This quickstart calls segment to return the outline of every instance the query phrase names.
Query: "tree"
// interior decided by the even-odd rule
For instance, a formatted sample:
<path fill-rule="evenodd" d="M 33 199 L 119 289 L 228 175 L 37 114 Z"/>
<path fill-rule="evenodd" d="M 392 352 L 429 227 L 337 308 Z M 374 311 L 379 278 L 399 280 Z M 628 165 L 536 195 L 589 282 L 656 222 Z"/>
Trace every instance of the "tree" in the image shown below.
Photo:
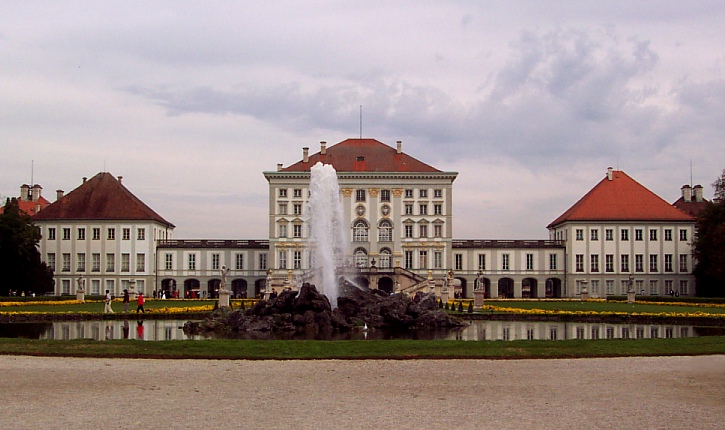
<path fill-rule="evenodd" d="M 700 214 L 696 226 L 697 234 L 693 244 L 693 255 L 697 262 L 693 272 L 697 283 L 697 296 L 720 297 L 725 296 L 725 169 L 722 174 L 713 184 L 715 191 L 715 199 Z"/>
<path fill-rule="evenodd" d="M 33 224 L 31 217 L 20 210 L 17 199 L 6 199 L 4 211 L 0 216 L 0 277 L 0 295 L 7 296 L 10 290 L 23 291 L 30 293 L 43 294 L 53 289 L 53 273 L 41 260 L 37 245 L 41 237 L 39 229 Z"/>

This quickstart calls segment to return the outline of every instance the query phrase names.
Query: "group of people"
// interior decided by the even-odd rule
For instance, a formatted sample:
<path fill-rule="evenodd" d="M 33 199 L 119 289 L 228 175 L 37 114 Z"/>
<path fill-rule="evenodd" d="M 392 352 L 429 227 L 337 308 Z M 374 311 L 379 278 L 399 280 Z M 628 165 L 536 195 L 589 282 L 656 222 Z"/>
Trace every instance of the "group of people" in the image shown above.
<path fill-rule="evenodd" d="M 104 313 L 114 313 L 111 305 L 112 301 L 112 297 L 109 290 L 106 290 L 105 295 L 105 302 Z M 136 299 L 137 303 L 137 307 L 136 311 L 137 313 L 141 312 L 145 313 L 144 305 L 145 299 L 143 293 L 139 293 Z M 130 295 L 127 289 L 124 289 L 123 296 L 124 313 L 128 313 L 130 300 Z"/>

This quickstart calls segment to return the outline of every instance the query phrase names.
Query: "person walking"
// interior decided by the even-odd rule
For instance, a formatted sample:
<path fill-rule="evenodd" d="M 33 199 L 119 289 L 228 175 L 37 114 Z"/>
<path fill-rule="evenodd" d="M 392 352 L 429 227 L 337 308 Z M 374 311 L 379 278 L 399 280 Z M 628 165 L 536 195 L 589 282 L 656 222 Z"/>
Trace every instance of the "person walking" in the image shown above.
<path fill-rule="evenodd" d="M 124 289 L 123 299 L 124 313 L 128 313 L 129 309 L 129 305 L 130 297 L 129 293 L 127 289 Z"/>
<path fill-rule="evenodd" d="M 105 302 L 104 313 L 114 313 L 111 306 L 111 295 L 109 290 L 106 290 L 105 298 Z"/>
<path fill-rule="evenodd" d="M 145 313 L 144 306 L 145 300 L 143 296 L 143 293 L 139 293 L 138 297 L 137 298 L 137 313 L 139 313 L 139 311 Z"/>

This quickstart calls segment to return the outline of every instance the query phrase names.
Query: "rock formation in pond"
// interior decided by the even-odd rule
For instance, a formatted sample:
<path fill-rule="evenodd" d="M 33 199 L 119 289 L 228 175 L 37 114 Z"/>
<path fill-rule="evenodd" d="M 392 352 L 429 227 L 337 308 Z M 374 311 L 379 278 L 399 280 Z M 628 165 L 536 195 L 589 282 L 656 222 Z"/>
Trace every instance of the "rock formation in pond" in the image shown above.
<path fill-rule="evenodd" d="M 314 285 L 304 284 L 299 291 L 282 291 L 277 298 L 267 301 L 261 300 L 251 309 L 230 311 L 225 309 L 216 310 L 203 322 L 187 322 L 184 326 L 185 333 L 196 333 L 213 331 L 260 332 L 298 332 L 327 333 L 352 330 L 366 325 L 370 328 L 379 329 L 399 329 L 455 327 L 463 325 L 462 321 L 451 317 L 438 307 L 437 300 L 434 294 L 418 292 L 414 297 L 398 294 L 392 296 L 378 290 L 363 291 L 356 288 L 347 288 L 338 299 L 338 307 L 333 310 L 327 297 L 319 293 Z"/>

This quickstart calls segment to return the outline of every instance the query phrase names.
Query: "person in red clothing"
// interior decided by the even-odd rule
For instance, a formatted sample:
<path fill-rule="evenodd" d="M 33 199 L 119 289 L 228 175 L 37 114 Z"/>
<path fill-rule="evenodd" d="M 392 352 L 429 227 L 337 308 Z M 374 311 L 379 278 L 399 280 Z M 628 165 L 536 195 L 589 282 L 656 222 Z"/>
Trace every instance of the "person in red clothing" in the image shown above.
<path fill-rule="evenodd" d="M 145 313 L 144 306 L 145 300 L 142 293 L 139 293 L 138 297 L 137 298 L 137 313 L 140 311 Z"/>

